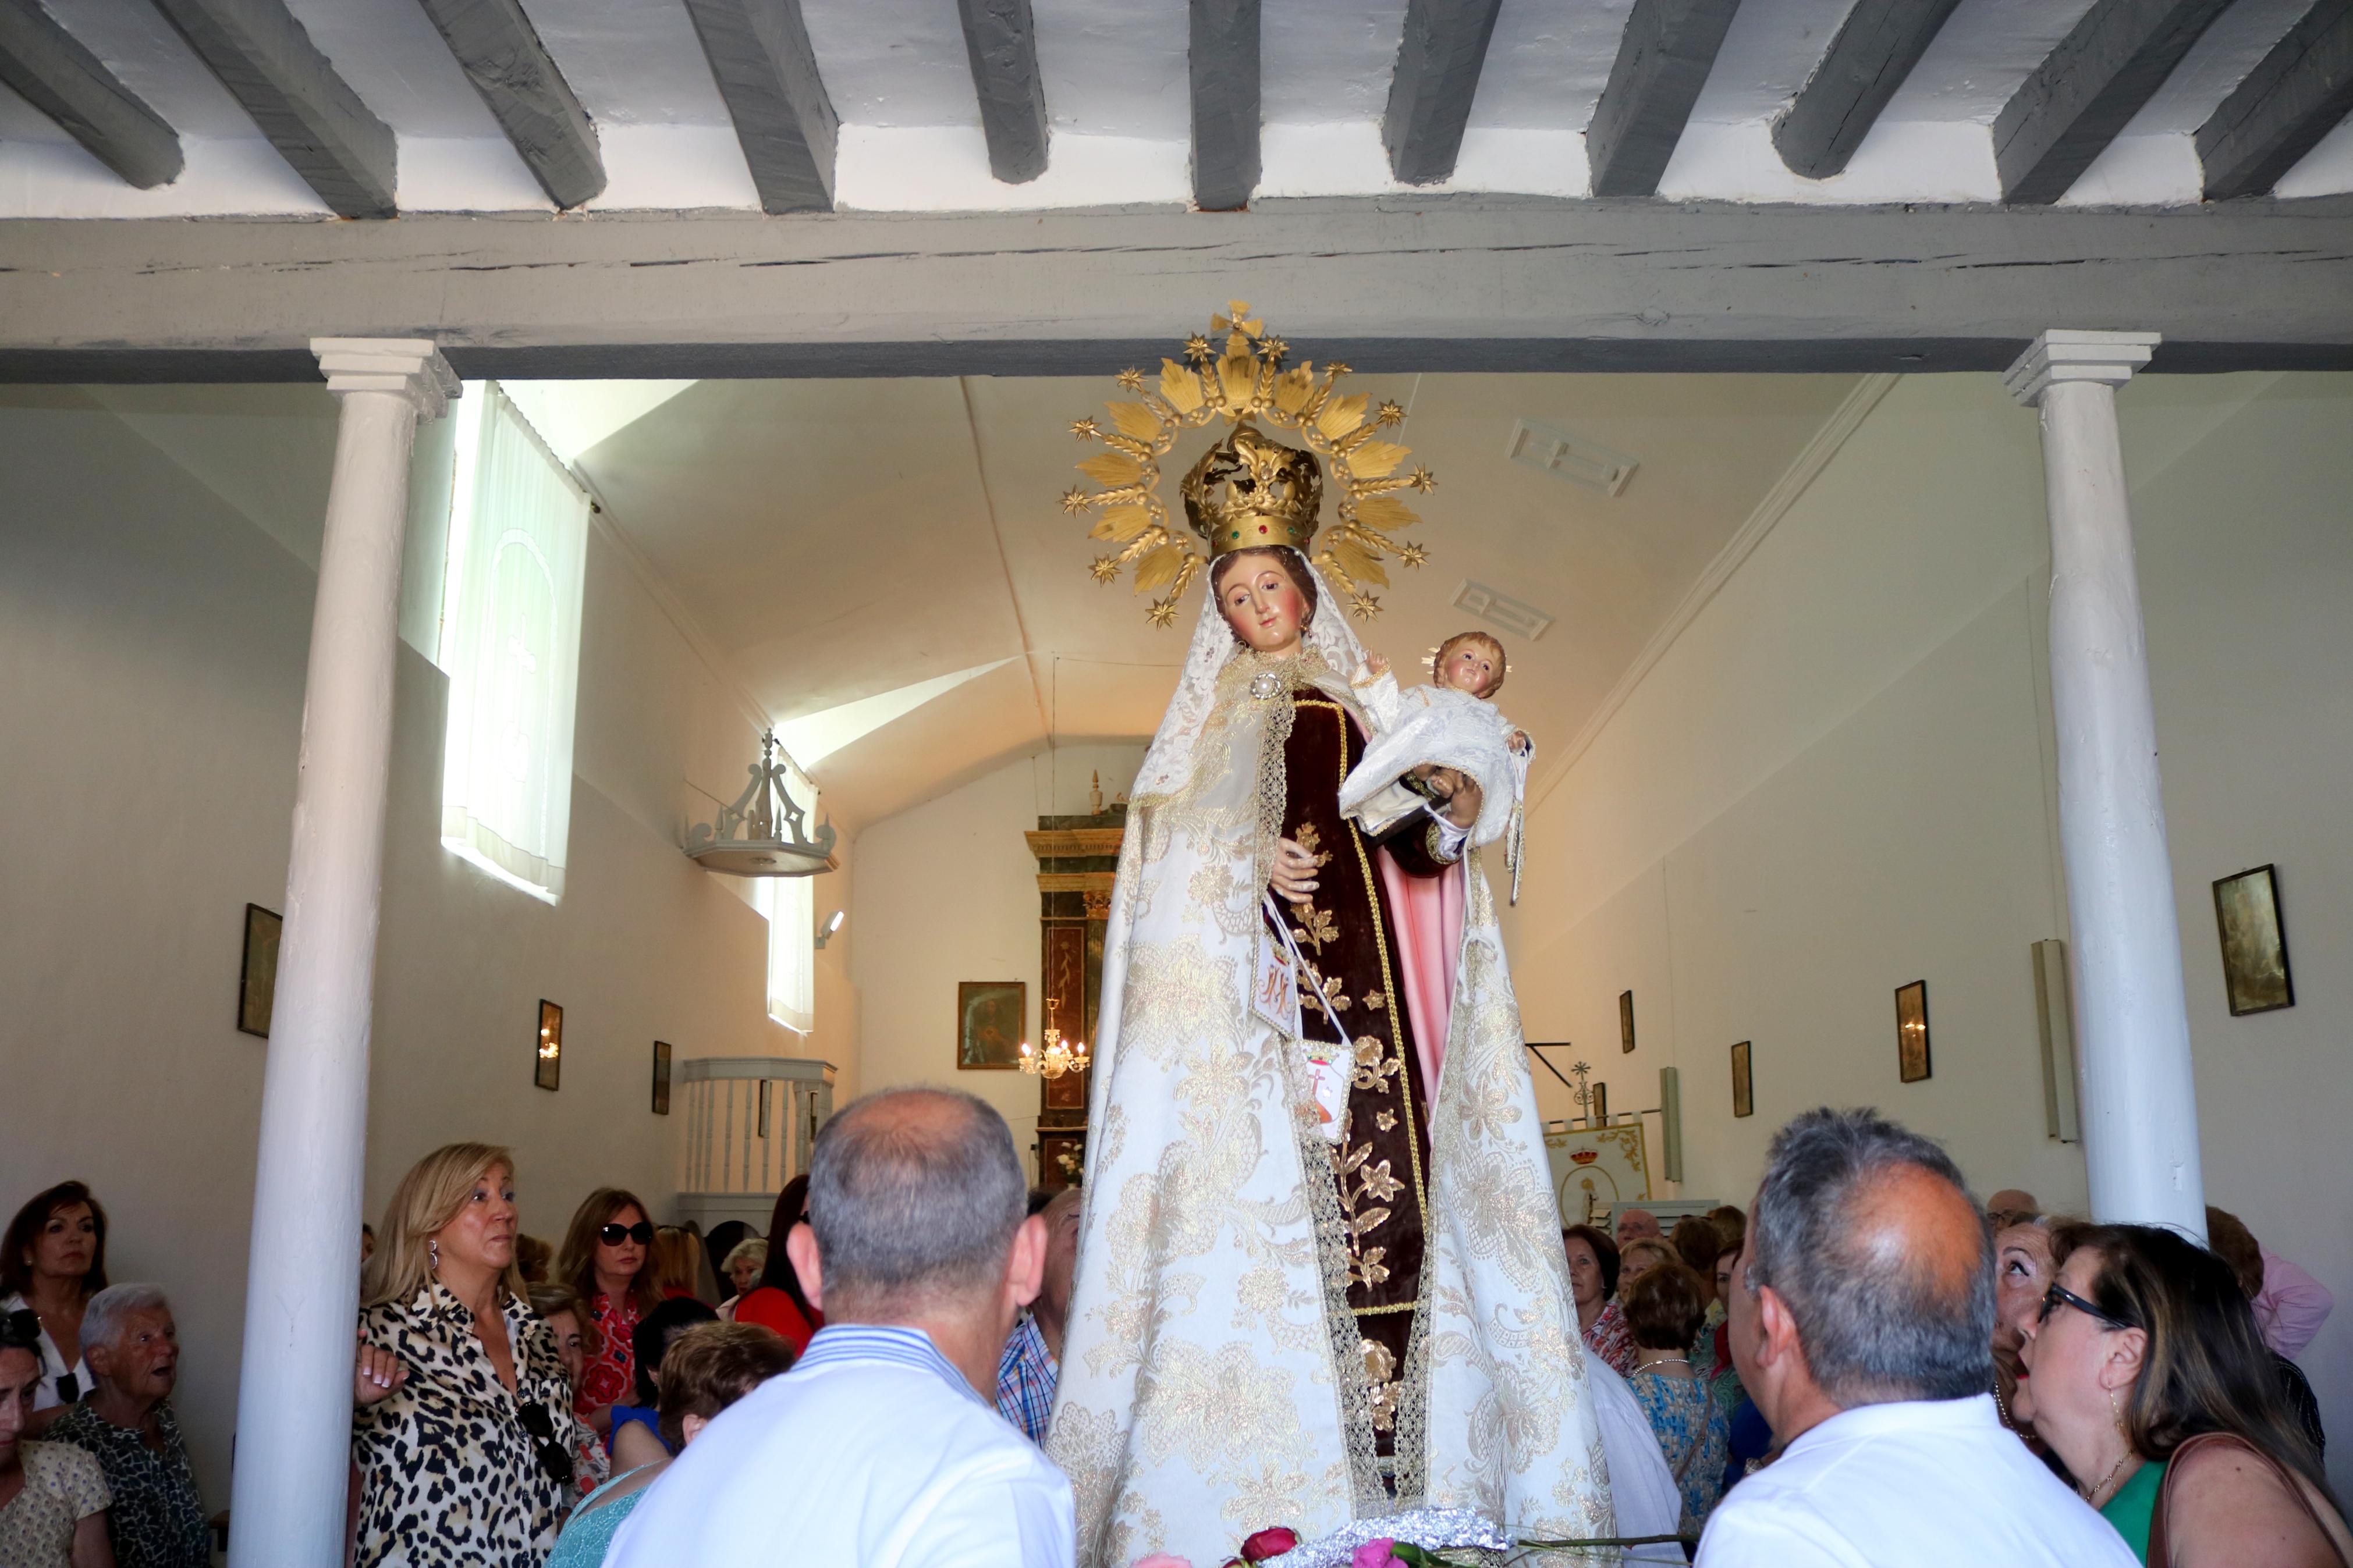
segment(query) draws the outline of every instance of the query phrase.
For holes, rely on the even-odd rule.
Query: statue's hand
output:
[[[1452,779],[1453,788],[1446,802],[1445,816],[1455,826],[1467,828],[1476,825],[1483,800],[1482,791],[1476,781],[1451,769],[1440,769],[1440,773]]]
[[[1277,897],[1287,902],[1300,902],[1318,886],[1314,875],[1318,862],[1297,842],[1288,838],[1279,840],[1274,867],[1270,876],[1270,885]]]

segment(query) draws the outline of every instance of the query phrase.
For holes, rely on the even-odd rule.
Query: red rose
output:
[[[1261,1530],[1249,1536],[1242,1544],[1241,1552],[1244,1561],[1254,1564],[1291,1552],[1300,1544],[1296,1531],[1287,1527],[1277,1526]]]

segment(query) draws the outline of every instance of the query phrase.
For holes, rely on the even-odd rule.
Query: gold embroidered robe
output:
[[[1310,1540],[1349,1521],[1423,1505],[1472,1507],[1523,1534],[1609,1534],[1608,1488],[1557,1232],[1559,1223],[1493,910],[1475,850],[1466,861],[1466,922],[1440,1084],[1419,1086],[1409,1030],[1389,978],[1373,984],[1389,933],[1369,850],[1335,812],[1352,703],[1346,682],[1313,650],[1286,659],[1213,648],[1200,635],[1188,681],[1205,661],[1215,679],[1172,700],[1171,716],[1195,724],[1175,787],[1142,788],[1132,805],[1109,925],[1078,1273],[1048,1449],[1074,1483],[1082,1563],[1119,1568],[1155,1550],[1219,1563],[1250,1530],[1287,1523]],[[1309,826],[1327,853],[1311,910],[1284,910],[1293,931],[1328,923],[1329,967],[1311,942],[1303,954],[1342,983],[1331,998],[1352,1043],[1367,1037],[1338,1163],[1319,1127],[1303,1045],[1257,1015],[1249,1002],[1274,840]],[[1396,1114],[1397,1126],[1356,1136],[1358,1110]],[[1374,1282],[1364,1265],[1377,1245],[1388,1277]],[[1359,1316],[1357,1306],[1409,1308]]]

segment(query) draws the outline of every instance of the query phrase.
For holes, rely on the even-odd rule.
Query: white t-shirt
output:
[[[911,1328],[848,1324],[821,1329],[791,1372],[763,1385],[716,1417],[652,1485],[617,1534],[605,1560],[608,1568],[675,1568],[681,1564],[841,1564],[845,1568],[1071,1568],[1076,1544],[1071,1489],[1060,1471],[976,1393],[924,1333]]]
[[[1697,1554],[1698,1568],[2137,1568],[2137,1559],[2111,1525],[2057,1479],[1999,1420],[1990,1393],[1956,1401],[1885,1403],[1846,1410],[1800,1435],[1774,1463],[1736,1484],[1710,1517]]]

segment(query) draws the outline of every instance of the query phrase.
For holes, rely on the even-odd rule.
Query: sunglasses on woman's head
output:
[[[651,1223],[641,1221],[631,1226],[625,1226],[616,1223],[607,1223],[598,1231],[599,1239],[604,1245],[617,1246],[626,1240],[633,1240],[642,1246],[650,1245],[655,1236],[655,1227]]]
[[[2037,1321],[2039,1325],[2046,1325],[2054,1310],[2061,1305],[2070,1306],[2112,1329],[2121,1330],[2137,1327],[2108,1313],[2092,1302],[2053,1282],[2047,1289],[2042,1299]]]

